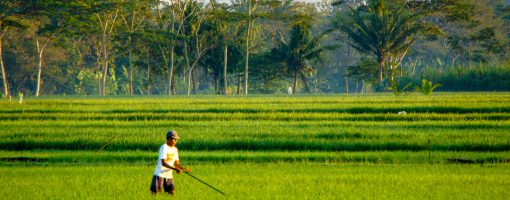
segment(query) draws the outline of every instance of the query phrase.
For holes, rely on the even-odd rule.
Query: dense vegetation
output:
[[[443,85],[436,90],[451,91],[510,91],[509,35],[510,10],[507,1],[495,0],[482,1],[468,0],[428,1],[384,0],[363,1],[359,0],[341,1],[264,1],[242,0],[220,1],[164,0],[70,0],[66,1],[52,0],[27,1],[3,0],[0,4],[0,56],[2,71],[2,96],[35,95],[130,95],[215,94],[286,93],[290,86],[295,93],[362,93],[386,90],[392,80],[398,80],[400,84],[419,84],[423,78]]]

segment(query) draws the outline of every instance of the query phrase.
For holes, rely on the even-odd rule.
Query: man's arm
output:
[[[182,170],[177,167],[179,165],[175,165],[177,166],[176,167],[172,167],[172,166],[165,162],[165,159],[161,159],[162,166],[167,167],[165,168],[169,168],[176,171],[178,173],[182,172],[180,171]],[[176,163],[177,164],[177,161]]]
[[[186,172],[190,172],[192,171],[188,168],[183,167],[180,163],[179,160],[176,160],[174,164],[176,168],[179,168],[177,169],[182,170]],[[180,171],[177,172],[180,173]]]
[[[176,171],[178,173],[182,173],[180,172],[184,170],[186,172],[191,172],[191,170],[182,166],[177,159],[174,164],[176,166],[174,167],[171,166],[167,163],[166,163],[164,159],[161,159],[162,165],[166,167]]]

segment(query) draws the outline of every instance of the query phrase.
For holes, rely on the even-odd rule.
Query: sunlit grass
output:
[[[418,95],[398,97],[387,94],[357,96],[329,95],[225,97],[221,96],[133,97],[56,97],[27,98],[22,105],[14,101],[0,100],[0,195],[6,199],[126,199],[169,198],[165,195],[150,196],[149,185],[157,158],[157,149],[165,142],[164,134],[171,129],[177,130],[182,138],[177,144],[182,163],[193,168],[194,174],[226,192],[229,199],[503,199],[510,196],[507,188],[510,178],[510,93],[434,93],[430,98]],[[185,175],[178,175],[176,180],[179,199],[225,199],[221,195]],[[112,142],[99,152],[100,148],[113,137]]]
[[[196,151],[212,150],[283,151],[385,151],[422,151],[426,150],[449,151],[485,151],[494,152],[510,150],[510,93],[439,93],[432,97],[416,96],[395,97],[390,95],[346,96],[272,96],[236,97],[210,96],[190,97],[157,97],[68,98],[53,98],[27,99],[23,105],[7,101],[0,102],[0,125],[2,129],[0,136],[0,150],[27,150],[42,149],[65,150],[97,150],[110,138],[115,137],[114,142],[107,146],[107,150],[141,150],[150,151],[156,149],[164,139],[162,135],[170,129],[175,129],[182,133],[181,148]],[[398,115],[399,111],[406,111],[406,115]]]
[[[200,164],[188,165],[194,170],[193,174],[227,194],[229,199],[389,199],[506,199],[510,194],[507,188],[510,183],[510,172],[505,164],[488,167],[476,165],[469,166],[453,165],[380,165],[354,164],[342,165],[297,163],[293,164],[284,163],[268,164],[239,164]],[[15,168],[11,167],[0,167],[0,195],[6,199],[152,199],[168,199],[168,195],[162,194],[153,196],[148,192],[154,166],[144,165],[106,165],[104,166],[32,166]],[[175,181],[178,199],[226,199],[222,195],[186,175],[176,175]]]

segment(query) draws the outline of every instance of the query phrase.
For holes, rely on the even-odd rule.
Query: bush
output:
[[[415,86],[415,89],[416,91],[428,96],[437,88],[441,86],[442,85],[438,83],[434,84],[432,82],[425,79],[423,79],[420,86]]]
[[[442,87],[437,90],[444,91],[510,91],[510,65],[494,66],[488,66],[481,64],[479,66],[469,67],[453,66],[448,69],[435,68],[432,66],[428,66],[420,71],[417,77],[407,77],[416,85],[418,85],[422,79],[431,80],[429,81],[442,83]]]

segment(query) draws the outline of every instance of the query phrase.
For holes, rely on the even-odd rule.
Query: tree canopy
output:
[[[399,81],[418,85],[425,79],[442,85],[438,90],[470,91],[477,90],[510,90],[510,25],[510,6],[501,1],[493,0],[481,2],[472,0],[420,1],[394,0],[378,0],[324,1],[308,2],[287,0],[275,1],[234,0],[230,1],[158,0],[53,0],[31,1],[5,0],[0,3],[0,62],[2,69],[2,96],[7,97],[20,92],[29,95],[147,95],[238,94],[261,93],[284,94],[290,86],[295,91],[304,93],[325,92],[329,93],[385,91],[388,85]]]

